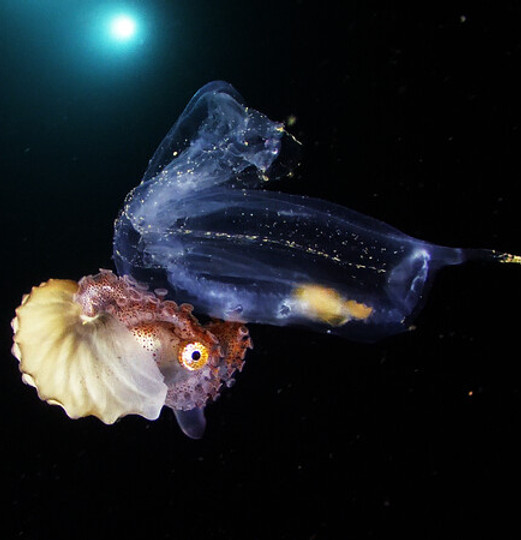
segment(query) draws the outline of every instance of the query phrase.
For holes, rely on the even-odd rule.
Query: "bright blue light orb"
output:
[[[118,15],[112,19],[110,26],[110,31],[113,38],[120,41],[128,41],[135,35],[136,31],[136,24],[134,20],[130,17],[126,15]]]

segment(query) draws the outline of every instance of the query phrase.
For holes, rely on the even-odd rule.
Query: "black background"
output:
[[[201,442],[183,437],[169,409],[155,423],[130,416],[109,427],[95,419],[69,420],[61,409],[40,403],[34,390],[21,383],[15,359],[10,356],[11,334],[9,323],[24,291],[50,277],[77,279],[111,264],[112,223],[126,193],[138,182],[153,151],[195,91],[206,82],[219,78],[231,82],[252,106],[278,121],[296,116],[293,132],[304,144],[303,161],[295,177],[273,187],[332,200],[388,222],[414,236],[441,244],[520,251],[518,196],[520,130],[521,6],[519,2],[336,2],[197,0],[132,2],[7,0],[0,3],[0,161],[2,258],[1,299],[1,446],[2,538],[104,538],[243,539],[416,538],[519,538],[519,290],[520,269],[514,265],[472,264],[440,272],[415,331],[369,346],[301,330],[251,325],[255,346],[236,385],[207,409],[208,430]],[[123,51],[102,43],[96,32],[106,7],[131,7],[145,26],[137,43]]]

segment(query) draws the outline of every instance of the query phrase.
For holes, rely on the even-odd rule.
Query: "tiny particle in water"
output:
[[[297,121],[297,117],[295,115],[291,114],[287,117],[286,123],[288,127],[294,126],[295,125]]]

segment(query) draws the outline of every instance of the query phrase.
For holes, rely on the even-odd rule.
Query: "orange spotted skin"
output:
[[[242,371],[245,355],[248,348],[253,348],[253,344],[247,328],[244,324],[236,322],[229,322],[214,320],[205,326],[212,334],[216,336],[223,350],[223,356],[225,359],[225,365],[230,378],[236,370]]]
[[[133,336],[138,346],[152,353],[168,387],[165,405],[175,410],[190,410],[196,407],[203,407],[207,402],[217,397],[223,384],[230,385],[235,371],[242,370],[247,349],[253,346],[247,329],[243,324],[235,322],[214,321],[202,326],[192,313],[192,306],[188,304],[177,305],[174,301],[163,300],[127,276],[121,278],[106,270],[101,270],[99,274],[81,278],[74,300],[80,305],[84,318],[94,318],[107,314],[113,316],[126,326]]]

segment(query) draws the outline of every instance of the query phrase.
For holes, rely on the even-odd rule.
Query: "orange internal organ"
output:
[[[351,320],[364,320],[371,316],[373,308],[365,304],[352,299],[346,298],[335,289],[316,284],[302,284],[294,289],[292,295],[292,303],[295,309],[301,314],[311,319],[329,324],[333,326],[340,326]]]

